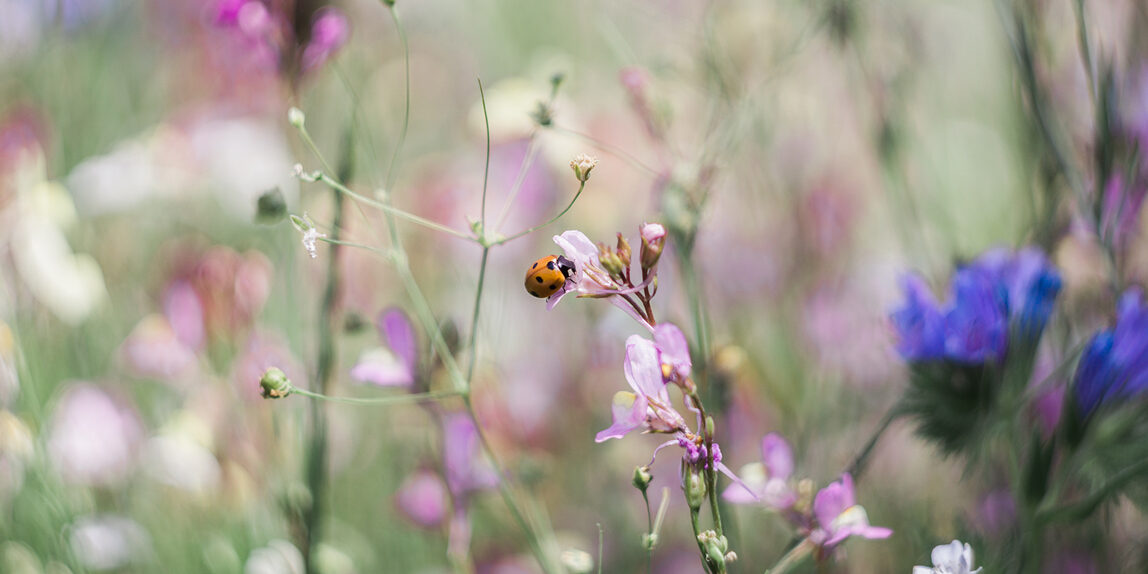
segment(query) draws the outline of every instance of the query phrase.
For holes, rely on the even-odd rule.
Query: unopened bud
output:
[[[683,460],[682,488],[688,505],[691,510],[699,510],[705,501],[707,494],[707,489],[705,481],[697,469],[688,466],[684,458]]]
[[[275,367],[270,367],[265,371],[260,380],[261,395],[263,398],[274,399],[283,398],[289,395],[292,391],[292,385],[283,371]]]
[[[656,546],[658,542],[659,538],[658,534],[654,533],[645,533],[642,537],[642,545],[644,549],[648,551],[653,550]]]
[[[604,245],[600,245],[599,261],[603,269],[613,276],[621,276],[625,268],[622,260],[619,256]]]
[[[588,180],[591,171],[598,163],[597,159],[585,154],[579,154],[569,163],[578,181],[584,183]]]
[[[644,223],[640,229],[641,240],[640,261],[643,269],[651,269],[657,264],[663,250],[666,238],[666,230],[661,224],[655,223]]]
[[[633,475],[632,482],[634,487],[644,492],[646,491],[653,477],[648,466],[639,466],[635,468]]]
[[[727,564],[732,563],[737,561],[738,557],[736,553],[731,551],[725,555],[724,560]]]
[[[616,249],[619,256],[626,267],[630,267],[632,251],[628,242],[622,234],[618,232],[617,237],[617,244]]]
[[[287,214],[287,207],[285,199],[278,186],[267,191],[260,195],[257,201],[256,221],[265,224],[273,224],[278,222],[284,218]]]
[[[291,107],[288,111],[287,117],[288,117],[289,124],[298,129],[302,129],[305,124],[305,115],[298,107]]]

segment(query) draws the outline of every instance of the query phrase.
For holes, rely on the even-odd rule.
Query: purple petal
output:
[[[189,282],[181,280],[172,283],[167,289],[164,299],[164,313],[170,325],[180,342],[192,349],[202,349],[206,339],[206,331],[204,323],[204,307],[199,297]]]
[[[846,510],[855,505],[852,479],[849,473],[844,473],[839,481],[830,484],[817,493],[814,500],[813,509],[819,525],[827,530],[833,522]]]
[[[560,235],[552,237],[555,243],[562,247],[567,257],[575,261],[577,267],[575,271],[576,277],[580,278],[583,265],[588,262],[599,267],[598,248],[581,231],[569,230]]]
[[[627,380],[638,395],[656,398],[667,404],[668,397],[656,348],[653,342],[638,335],[632,335],[627,339],[626,346],[627,350],[624,370]]]
[[[762,440],[762,456],[769,478],[774,479],[786,480],[792,475],[794,464],[792,449],[785,439],[776,433],[769,433]]]
[[[397,307],[392,307],[380,312],[376,324],[381,338],[412,375],[417,370],[418,356],[418,345],[413,325],[405,313]]]
[[[423,470],[414,473],[406,478],[395,494],[395,503],[399,510],[417,525],[424,528],[433,528],[439,526],[445,518],[447,510],[447,490],[440,477],[435,473]]]
[[[681,376],[687,377],[691,374],[692,362],[690,357],[688,344],[682,331],[674,324],[664,323],[654,327],[654,341],[661,352],[663,361],[670,364]]]
[[[477,490],[488,489],[498,484],[498,477],[481,456],[478,434],[473,422],[469,417],[463,414],[454,414],[446,417],[444,421],[443,453],[446,478],[448,488],[457,495]]]
[[[641,428],[644,424],[648,403],[644,396],[635,395],[623,391],[615,394],[612,404],[612,426],[596,434],[595,441],[599,443],[612,438],[621,438],[632,431]]]
[[[349,36],[349,25],[343,13],[335,8],[327,7],[317,13],[312,28],[311,40],[304,50],[302,57],[302,70],[306,72],[315,69],[321,65],[345,44]]]

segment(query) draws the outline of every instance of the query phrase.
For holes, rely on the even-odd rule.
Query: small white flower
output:
[[[933,567],[919,566],[914,566],[912,574],[978,574],[982,568],[973,569],[974,563],[973,552],[971,546],[958,540],[953,540],[950,544],[937,546],[932,551],[931,556],[933,563]]]
[[[579,154],[569,163],[578,181],[585,183],[588,180],[590,172],[598,163],[597,159],[586,154]]]
[[[317,258],[316,243],[318,239],[327,237],[327,235],[320,232],[316,228],[311,228],[304,232],[302,240],[303,245],[312,259]]]

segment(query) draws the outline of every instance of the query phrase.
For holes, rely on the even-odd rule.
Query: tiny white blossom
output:
[[[579,154],[569,163],[578,181],[585,183],[588,180],[590,172],[598,163],[597,159],[586,154]]]
[[[914,566],[912,574],[978,574],[982,568],[973,569],[974,564],[973,553],[971,546],[958,540],[953,540],[950,544],[937,546],[933,549],[931,555],[933,567],[919,566]]]
[[[302,240],[303,245],[312,259],[317,258],[316,243],[318,239],[327,237],[327,235],[320,232],[316,229],[312,227],[304,232]]]

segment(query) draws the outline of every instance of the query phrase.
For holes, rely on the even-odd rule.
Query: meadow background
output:
[[[332,245],[321,243],[313,260],[289,221],[256,222],[257,200],[272,189],[329,235],[334,215],[330,188],[298,178],[294,167],[323,168],[288,119],[288,108],[300,108],[317,146],[364,196],[384,187],[397,207],[465,233],[480,216],[488,136],[478,84],[482,80],[489,126],[488,218],[506,213],[500,232],[509,233],[546,221],[568,203],[578,186],[568,164],[580,152],[599,158],[584,192],[560,221],[490,251],[474,354],[473,406],[532,523],[547,531],[554,551],[581,550],[608,572],[643,572],[646,508],[629,481],[660,439],[641,435],[596,445],[593,435],[610,424],[610,398],[624,386],[624,340],[642,329],[602,300],[569,298],[552,310],[522,290],[522,275],[533,260],[560,251],[550,238],[571,228],[611,245],[620,231],[636,246],[644,221],[697,232],[686,258],[671,239],[660,267],[656,315],[680,326],[695,346],[703,329],[710,347],[694,354],[728,467],[758,461],[761,436],[780,432],[793,445],[798,473],[820,486],[838,478],[907,387],[908,375],[887,317],[902,299],[897,277],[913,269],[941,288],[955,265],[995,246],[1039,245],[1060,271],[1065,283],[1048,336],[1055,360],[1113,317],[1112,272],[1124,286],[1148,281],[1148,230],[1132,213],[1125,246],[1113,264],[1082,219],[1056,151],[1089,179],[1101,142],[1148,132],[1148,6],[1136,1],[1082,2],[1091,67],[1083,64],[1077,3],[1060,1],[679,1],[398,0],[395,6],[409,39],[409,131],[397,153],[407,85],[403,45],[387,4],[365,0],[337,1],[350,30],[317,65],[300,64],[318,2],[266,2],[265,9],[288,23],[270,47],[215,3],[196,0],[0,0],[0,571],[13,573],[116,572],[302,572],[298,510],[313,501],[306,473],[314,403],[301,396],[270,402],[259,397],[259,378],[270,365],[282,368],[297,387],[314,389],[325,322],[335,324],[330,395],[371,398],[404,391],[354,382],[351,369],[381,344],[373,322],[384,308],[411,310],[411,301],[392,265],[372,252],[344,247],[335,259],[341,278],[334,308],[322,311]],[[521,532],[495,489],[472,493],[470,565],[447,560],[450,512],[433,478],[442,468],[442,418],[460,408],[456,398],[434,407],[325,405],[329,427],[318,572],[538,572]],[[875,446],[857,490],[872,523],[895,530],[887,541],[851,541],[838,558],[800,572],[906,572],[954,537],[973,543],[986,572],[1000,572],[992,540],[1001,540],[1015,512],[1001,473],[975,469],[916,436],[913,420],[897,420]],[[399,219],[410,267],[447,339],[465,358],[482,247]],[[1119,498],[1090,520],[1049,534],[1043,572],[1143,572],[1148,566],[1148,523],[1136,501]],[[701,570],[679,489],[679,461],[667,454],[652,467],[651,505],[670,487],[668,514],[652,561],[655,573]],[[736,572],[762,572],[786,552],[792,533],[774,513],[732,505],[725,513]],[[390,243],[380,211],[345,204],[342,238],[380,248]],[[432,389],[445,380],[420,324],[416,343]],[[1050,118],[1058,150],[1050,146],[1039,117]],[[1138,179],[1145,162],[1128,162],[1125,178]],[[553,119],[539,126],[540,102]]]

